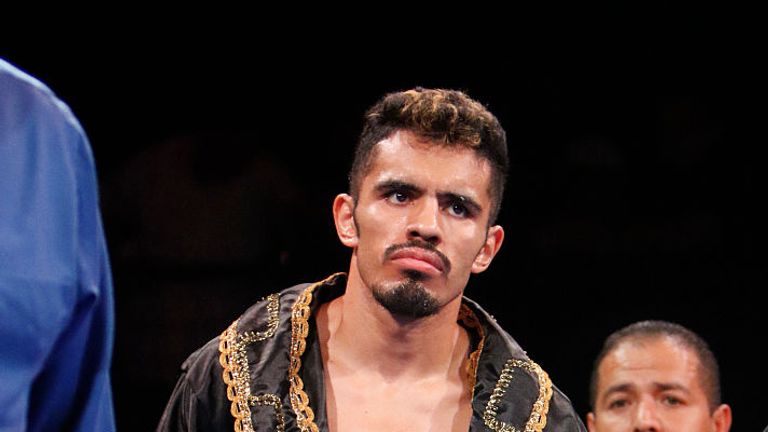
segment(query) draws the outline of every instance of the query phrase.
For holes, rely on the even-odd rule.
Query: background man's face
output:
[[[699,371],[699,360],[695,353],[669,337],[663,336],[623,341],[603,359],[598,369],[597,392],[594,411],[587,416],[589,432],[648,431],[687,431],[692,432],[715,431],[715,421],[710,409],[708,398],[702,386]]]
[[[460,297],[471,273],[485,270],[501,242],[503,232],[500,227],[487,227],[491,202],[489,187],[491,168],[488,162],[477,157],[473,150],[465,148],[448,148],[421,141],[408,132],[399,132],[378,144],[370,170],[363,179],[355,206],[354,217],[359,241],[355,248],[355,261],[364,283],[382,295],[407,282],[417,282],[417,286],[436,301],[432,308],[439,308]]]

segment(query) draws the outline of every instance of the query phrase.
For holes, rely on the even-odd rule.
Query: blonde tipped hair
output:
[[[437,145],[466,147],[474,150],[478,156],[490,162],[492,169],[491,183],[489,189],[493,202],[489,224],[496,220],[500,208],[509,164],[507,152],[506,134],[497,119],[487,108],[464,93],[456,90],[415,88],[410,90],[387,94],[367,111],[363,130],[356,148],[355,157],[349,176],[351,194],[357,198],[361,181],[370,168],[375,152],[376,144],[390,137],[397,131],[408,131],[429,142]]]

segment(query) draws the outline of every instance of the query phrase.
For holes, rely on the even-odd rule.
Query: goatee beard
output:
[[[392,288],[386,288],[382,286],[375,286],[372,290],[373,297],[386,309],[391,313],[395,315],[407,318],[422,318],[436,314],[439,310],[439,305],[437,299],[428,292],[422,283],[418,281],[418,278],[410,278],[398,284]]]

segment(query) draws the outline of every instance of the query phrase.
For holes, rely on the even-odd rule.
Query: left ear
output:
[[[730,428],[732,420],[732,415],[730,406],[726,404],[722,404],[715,410],[712,416],[713,421],[715,428],[714,430],[718,432],[728,432]]]
[[[472,265],[471,273],[480,273],[486,270],[489,266],[492,260],[500,248],[504,238],[504,231],[502,227],[498,225],[496,225],[489,228],[487,236],[484,244],[478,253]]]

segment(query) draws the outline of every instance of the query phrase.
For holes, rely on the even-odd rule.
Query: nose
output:
[[[660,432],[663,430],[656,408],[655,402],[652,400],[643,400],[638,403],[635,413],[634,426],[633,431],[638,432]]]
[[[425,197],[413,203],[407,227],[407,234],[408,240],[422,240],[430,243],[437,246],[441,241],[440,214],[439,204],[436,199],[429,199]]]

